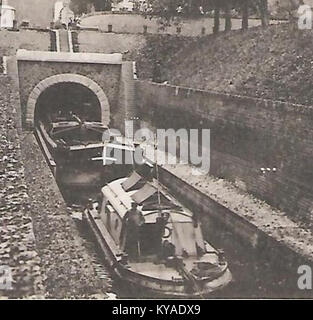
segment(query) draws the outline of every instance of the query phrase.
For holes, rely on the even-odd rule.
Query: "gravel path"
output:
[[[30,200],[28,196],[28,189],[25,183],[24,170],[21,160],[21,151],[18,134],[16,128],[14,103],[15,99],[11,81],[8,77],[0,76],[0,181],[0,267],[7,266],[9,271],[7,279],[10,283],[10,277],[13,281],[11,290],[8,286],[8,290],[1,290],[1,285],[4,281],[0,277],[0,297],[4,296],[17,298],[35,295],[39,296],[43,294],[44,289],[43,284],[43,276],[41,271],[40,260],[35,244],[30,207]]]
[[[47,277],[45,282],[48,296],[54,298],[88,298],[92,295],[102,293],[102,289],[100,283],[92,266],[91,261],[86,252],[74,223],[71,219],[63,199],[33,135],[29,133],[24,136],[22,149],[26,180],[29,187],[29,194],[31,202],[31,207],[34,223],[34,229],[38,250],[42,260],[42,267]]]

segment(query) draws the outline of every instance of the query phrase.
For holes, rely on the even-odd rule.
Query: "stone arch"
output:
[[[61,83],[75,83],[80,84],[90,89],[97,97],[99,101],[101,110],[101,122],[105,125],[109,125],[110,119],[110,107],[109,102],[106,95],[103,90],[96,82],[85,76],[74,74],[59,74],[47,78],[38,83],[35,88],[31,92],[27,102],[26,123],[27,126],[32,128],[34,126],[35,110],[37,101],[40,95],[48,88],[56,84]]]

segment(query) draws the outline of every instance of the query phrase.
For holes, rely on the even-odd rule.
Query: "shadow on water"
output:
[[[213,294],[210,298],[307,298],[313,296],[298,289],[297,284],[298,278],[297,269],[289,266],[283,266],[276,261],[270,260],[266,257],[266,253],[257,251],[253,249],[239,239],[230,231],[213,221],[208,217],[202,217],[202,226],[204,235],[206,240],[215,247],[223,250],[233,276],[233,282],[225,288]],[[157,297],[132,287],[127,283],[116,278],[106,263],[101,251],[95,243],[92,235],[87,231],[86,226],[80,223],[79,230],[88,250],[90,255],[94,258],[94,267],[97,274],[104,282],[104,284],[108,290],[116,294],[119,299],[124,299],[155,298]],[[101,187],[87,188],[73,188],[63,185],[59,185],[61,191],[66,201],[69,206],[79,206],[84,205],[89,198],[96,199],[100,193]]]

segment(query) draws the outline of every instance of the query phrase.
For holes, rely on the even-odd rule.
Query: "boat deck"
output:
[[[156,264],[152,262],[130,262],[129,264],[131,268],[129,269],[132,271],[142,275],[159,279],[166,280],[171,280],[174,278],[181,278],[181,276],[176,269],[166,267],[164,264]]]
[[[130,262],[129,265],[130,266],[132,271],[136,272],[143,275],[160,279],[164,280],[181,279],[182,277],[179,272],[175,269],[174,268],[166,267],[165,264],[156,264],[153,262]],[[184,263],[186,270],[191,271],[194,265],[195,259],[191,257],[187,259],[184,259]]]

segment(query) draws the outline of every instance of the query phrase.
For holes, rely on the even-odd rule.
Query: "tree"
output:
[[[227,31],[231,30],[231,10],[234,9],[241,12],[242,18],[242,28],[247,29],[248,27],[249,11],[258,12],[262,22],[262,24],[265,28],[269,23],[268,0],[149,0],[148,2],[152,9],[152,14],[158,16],[164,24],[168,25],[172,21],[177,20],[178,16],[188,16],[197,14],[200,15],[201,13],[199,9],[200,6],[205,7],[205,11],[210,11],[214,10],[214,34],[220,30],[220,17],[222,13],[224,13],[225,19],[225,30]],[[183,9],[179,15],[177,9],[180,5]],[[297,0],[289,0],[293,2]]]
[[[90,5],[94,5],[96,11],[100,11],[111,10],[111,6],[112,0],[71,0],[71,1],[70,5],[72,10],[77,14],[87,13],[88,12],[88,8]]]
[[[226,3],[225,6],[225,30],[226,32],[231,30],[232,29],[231,14],[231,5],[230,3]]]
[[[265,27],[269,25],[269,17],[268,4],[268,0],[259,0],[258,6],[260,11],[260,15],[262,22],[263,27]]]
[[[289,18],[290,22],[294,22],[296,18],[296,13],[298,9],[301,5],[304,5],[304,1],[302,0],[278,0],[277,3],[277,9],[284,14],[285,13]]]
[[[247,30],[249,26],[249,5],[247,1],[240,1],[241,8],[242,12],[242,28],[243,30]]]

